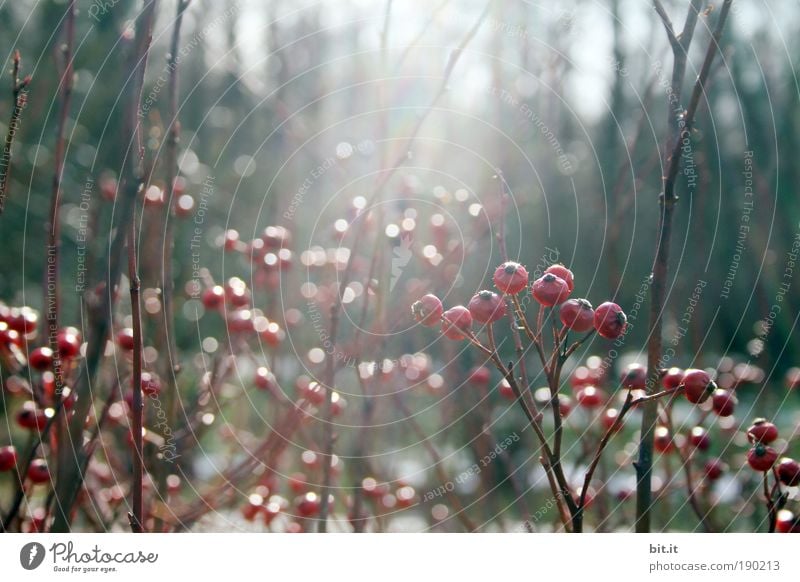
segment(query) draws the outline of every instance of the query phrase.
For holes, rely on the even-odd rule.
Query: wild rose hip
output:
[[[134,347],[133,328],[123,328],[117,335],[117,343],[121,349],[128,351],[133,351]]]
[[[488,384],[491,378],[491,374],[489,368],[485,366],[479,366],[474,369],[471,373],[469,377],[469,381],[477,384],[484,385]]]
[[[9,445],[9,446],[0,447],[0,472],[12,470],[16,466],[17,460],[17,453],[15,447]]]
[[[434,326],[440,323],[443,312],[443,307],[441,301],[434,294],[427,294],[417,301],[412,306],[412,313],[416,321],[426,326]]]
[[[718,389],[713,392],[712,399],[713,410],[721,417],[725,417],[733,415],[737,402],[735,395],[731,392],[726,390]]]
[[[30,464],[27,475],[30,481],[35,484],[44,483],[50,481],[50,476],[47,464],[44,459],[35,459]]]
[[[800,486],[800,463],[791,458],[783,457],[779,462],[776,468],[779,480],[785,485],[792,487]]]
[[[472,323],[472,316],[467,308],[463,306],[455,306],[444,312],[442,323],[442,333],[450,339],[459,340],[466,339],[471,331]]]
[[[627,325],[627,319],[620,306],[612,302],[605,302],[596,308],[594,318],[594,326],[599,335],[607,339],[616,339],[625,332]]]
[[[711,481],[715,481],[721,477],[725,470],[725,465],[723,461],[719,459],[715,458],[707,461],[704,467],[704,473],[707,479]]]
[[[695,369],[687,369],[683,375],[682,384],[684,388],[685,395],[688,401],[695,404],[704,402],[712,394],[716,387],[708,373],[703,370]]]
[[[468,307],[473,319],[477,322],[483,324],[495,322],[505,316],[506,312],[506,306],[505,302],[499,294],[486,290],[482,290],[475,294],[469,302]]]
[[[560,306],[559,311],[560,320],[566,328],[579,333],[583,333],[592,329],[594,324],[594,311],[590,302],[585,299],[569,299]]]
[[[566,267],[562,264],[553,264],[545,270],[545,274],[552,274],[562,279],[567,284],[570,294],[574,289],[574,276],[571,270]]]
[[[202,299],[203,304],[206,309],[212,310],[220,308],[224,304],[225,296],[225,291],[223,287],[218,285],[216,285],[207,289],[203,292]]]
[[[674,442],[668,428],[665,426],[657,426],[654,431],[654,447],[657,452],[662,453],[667,453],[673,450],[674,446]]]
[[[707,450],[711,444],[711,439],[706,430],[703,427],[697,426],[690,431],[689,442],[693,447],[703,451]]]
[[[585,408],[596,408],[602,405],[606,399],[605,393],[600,389],[593,386],[586,386],[578,391],[576,395],[576,399],[579,405]]]
[[[795,516],[790,510],[783,509],[778,511],[776,517],[776,531],[780,533],[800,533],[800,516]]]
[[[642,365],[637,363],[633,363],[628,365],[625,369],[622,376],[621,381],[623,387],[630,390],[644,390],[646,386],[647,374],[646,368]]]
[[[564,302],[569,297],[570,291],[566,282],[561,278],[549,273],[547,273],[535,281],[532,286],[532,293],[534,298],[542,305],[546,307],[551,307]]]
[[[516,400],[516,396],[512,387],[508,381],[504,378],[500,383],[498,387],[498,390],[501,396],[506,399],[512,401]]]
[[[771,447],[758,443],[747,453],[747,461],[751,468],[760,472],[765,472],[771,469],[778,457],[778,453]]]
[[[48,347],[39,347],[32,351],[29,356],[29,366],[38,371],[43,371],[49,369],[53,363],[53,351]]]
[[[759,442],[763,444],[770,444],[778,438],[778,428],[772,423],[763,418],[757,418],[747,430],[747,436],[751,443],[755,443]]]
[[[684,372],[681,368],[674,367],[667,369],[661,379],[662,385],[666,390],[677,389],[683,381],[684,376]]]
[[[523,290],[527,287],[529,276],[525,267],[518,263],[512,261],[508,261],[499,266],[495,271],[493,279],[497,289],[506,294],[516,294]]]

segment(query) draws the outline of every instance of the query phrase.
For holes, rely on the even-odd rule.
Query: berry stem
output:
[[[768,533],[774,533],[776,528],[777,520],[777,513],[773,497],[769,487],[769,471],[765,471],[763,474],[763,491],[768,515],[769,525]]]

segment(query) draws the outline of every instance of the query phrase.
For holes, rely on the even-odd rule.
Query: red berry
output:
[[[229,312],[227,318],[227,324],[228,328],[231,333],[244,333],[254,331],[252,312],[247,309],[236,309],[236,310]]]
[[[570,382],[573,389],[577,389],[585,386],[602,384],[603,379],[603,374],[601,369],[591,369],[585,366],[580,366],[575,369],[570,378]]]
[[[287,480],[288,485],[291,490],[295,493],[299,494],[308,489],[309,484],[306,479],[306,475],[301,472],[297,472],[290,475]]]
[[[123,328],[117,335],[117,345],[124,350],[129,351],[133,351],[135,346],[134,347],[133,328]]]
[[[689,441],[692,446],[700,450],[705,451],[710,447],[711,441],[710,437],[707,432],[703,427],[697,426],[690,430]]]
[[[27,475],[31,482],[35,484],[44,483],[50,481],[50,476],[47,464],[44,459],[35,459],[30,464]]]
[[[605,393],[600,389],[593,386],[586,386],[578,391],[576,395],[576,399],[579,405],[585,408],[596,408],[602,405],[606,399]]]
[[[255,379],[255,384],[258,389],[270,391],[277,389],[277,382],[273,373],[267,367],[260,367],[256,370]]]
[[[682,382],[687,400],[695,404],[704,402],[712,394],[716,387],[708,373],[703,370],[695,369],[689,369],[684,372]]]
[[[778,457],[778,454],[776,450],[768,446],[758,443],[747,453],[747,461],[751,468],[760,472],[765,472],[770,470],[775,463]]]
[[[666,371],[661,379],[663,387],[668,390],[677,389],[683,381],[684,376],[684,372],[681,368],[673,367]]]
[[[547,273],[535,281],[532,286],[532,293],[535,299],[542,305],[548,307],[563,303],[569,296],[570,290],[566,282],[559,277],[550,273]]]
[[[36,370],[41,371],[49,369],[53,363],[53,351],[48,347],[39,347],[32,351],[29,356],[29,366]]]
[[[450,339],[459,340],[467,339],[467,334],[470,333],[472,325],[472,316],[467,308],[459,305],[451,308],[443,314],[442,329],[442,333]]]
[[[779,462],[777,466],[777,473],[780,480],[784,485],[792,487],[800,486],[800,463],[788,457],[783,457]]]
[[[16,418],[18,425],[25,429],[42,431],[46,426],[48,418],[44,410],[37,408],[35,403],[32,401],[28,401],[23,404],[23,407],[17,414]]]
[[[34,333],[37,329],[38,315],[32,308],[25,306],[18,309],[12,309],[7,322],[10,328],[22,335],[26,335]]]
[[[506,312],[506,304],[502,297],[492,291],[482,290],[475,294],[470,301],[468,305],[470,313],[475,321],[483,324],[495,322],[505,316]]]
[[[594,311],[590,302],[585,299],[569,299],[560,306],[559,311],[560,318],[562,323],[565,327],[578,333],[583,333],[592,329],[594,324]]]
[[[753,443],[759,442],[763,444],[770,444],[778,438],[778,429],[774,424],[762,418],[757,418],[747,430],[747,435],[750,442]]]
[[[226,283],[224,288],[226,301],[234,308],[239,308],[248,306],[250,301],[250,295],[245,282],[241,279],[237,277],[231,277]]]
[[[707,479],[711,481],[715,481],[721,477],[725,470],[725,465],[723,461],[719,459],[715,458],[713,459],[709,459],[705,464],[704,469],[704,473]]]
[[[211,310],[220,308],[223,305],[225,297],[225,291],[222,286],[216,285],[205,290],[202,296],[202,301],[205,308]]]
[[[184,193],[177,196],[174,207],[175,215],[180,218],[185,218],[191,215],[195,206],[195,201],[191,194]]]
[[[614,432],[618,432],[623,426],[621,422],[615,428],[614,425],[617,420],[619,416],[619,411],[615,408],[610,408],[605,410],[601,418],[603,426],[607,431],[613,428]]]
[[[223,243],[224,249],[227,252],[236,251],[239,247],[239,239],[240,237],[238,231],[233,229],[229,229],[224,232],[224,239]]]
[[[309,492],[302,496],[297,503],[297,510],[300,515],[307,518],[315,515],[319,512],[320,506],[320,501],[318,495],[313,492]]]
[[[647,374],[647,370],[645,366],[637,363],[633,363],[628,365],[623,373],[621,381],[623,387],[630,390],[642,390],[646,388]]]
[[[161,392],[161,386],[159,380],[150,373],[148,372],[141,372],[141,388],[144,395],[151,397],[155,397]]]
[[[783,509],[778,512],[776,518],[776,530],[780,533],[800,533],[800,516],[795,516],[790,510]]]
[[[470,374],[469,381],[476,384],[484,385],[488,384],[491,378],[491,374],[489,369],[485,366],[479,366],[474,369]]]
[[[553,264],[545,270],[545,274],[552,274],[562,279],[567,285],[570,292],[574,291],[574,276],[571,270],[561,264]]]
[[[568,396],[563,394],[558,394],[559,408],[559,412],[562,417],[567,417],[571,412],[573,408],[573,403],[572,399]]]
[[[594,327],[601,336],[607,339],[615,339],[624,333],[627,327],[627,319],[623,311],[617,304],[610,302],[604,302],[595,310],[594,321]]]
[[[303,390],[303,397],[316,406],[322,405],[326,399],[326,392],[323,386],[316,381],[312,381],[307,384]]]
[[[713,392],[712,398],[713,410],[721,417],[727,417],[733,415],[737,402],[735,395],[731,392],[726,390],[718,389]]]
[[[0,447],[0,472],[12,470],[16,467],[17,459],[17,453],[15,447],[10,445],[8,446]]]
[[[800,388],[800,368],[794,367],[789,369],[786,373],[785,377],[785,381],[787,388],[791,390],[795,389]]]
[[[417,301],[412,306],[412,313],[416,321],[426,326],[434,326],[440,323],[443,312],[443,307],[439,298],[432,294],[427,294]]]
[[[60,357],[66,359],[70,359],[79,355],[82,342],[80,331],[74,327],[68,327],[58,331],[57,337],[58,347]]]
[[[508,381],[504,378],[500,383],[498,387],[498,390],[501,396],[506,399],[512,401],[516,400],[516,396],[512,387]]]
[[[657,426],[654,431],[654,446],[655,450],[661,453],[667,453],[673,450],[674,447],[674,443],[668,428],[664,426]]]
[[[525,289],[528,283],[529,277],[527,270],[520,264],[512,261],[508,261],[499,266],[495,271],[493,278],[495,286],[502,292],[508,294],[516,294]]]

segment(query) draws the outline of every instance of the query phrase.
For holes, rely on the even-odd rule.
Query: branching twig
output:
[[[662,345],[662,319],[665,306],[673,212],[677,197],[675,191],[677,177],[681,162],[680,148],[682,136],[690,136],[699,99],[707,81],[712,63],[717,52],[720,37],[726,21],[732,0],[724,0],[717,24],[705,56],[704,62],[695,84],[689,107],[678,115],[678,133],[675,139],[668,138],[667,152],[669,156],[666,160],[668,167],[663,179],[663,191],[659,200],[660,210],[657,242],[652,275],[648,352],[648,390],[652,392],[658,378],[657,371],[661,357]],[[639,457],[635,465],[637,473],[637,509],[636,532],[649,532],[652,494],[651,486],[654,431],[657,412],[656,405],[653,401],[643,407],[642,424]],[[680,40],[680,48],[673,47],[674,61],[672,85],[671,89],[674,103],[680,105],[680,91],[685,71],[686,57],[702,2],[692,0]]]
[[[9,187],[11,171],[12,149],[14,139],[19,126],[22,112],[27,102],[27,95],[31,77],[27,76],[20,81],[19,76],[21,57],[19,51],[15,50],[13,57],[12,78],[12,109],[2,155],[0,159],[0,216],[4,209]]]

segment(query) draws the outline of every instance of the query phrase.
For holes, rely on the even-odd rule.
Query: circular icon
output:
[[[20,552],[20,562],[23,568],[27,570],[33,570],[41,565],[45,557],[45,549],[43,545],[37,542],[30,542],[23,546]]]

